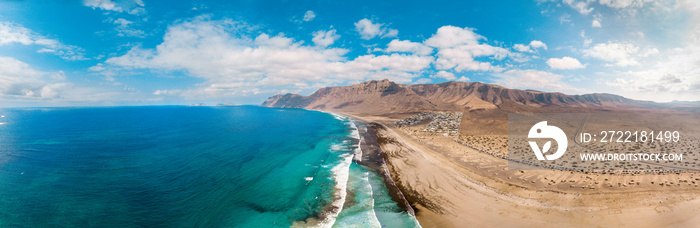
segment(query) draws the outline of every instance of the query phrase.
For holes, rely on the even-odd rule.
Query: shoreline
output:
[[[381,179],[382,185],[387,191],[390,200],[394,202],[402,212],[407,213],[415,224],[419,224],[414,209],[396,184],[393,180],[391,174],[387,168],[387,164],[385,160],[385,156],[378,142],[373,123],[369,123],[361,119],[354,116],[343,113],[336,113],[317,110],[312,110],[323,112],[331,115],[340,120],[349,122],[353,125],[358,134],[349,136],[357,141],[354,145],[359,152],[351,153],[347,158],[349,162],[348,165],[356,164],[361,166]],[[345,195],[343,189],[349,191],[346,186],[342,188],[336,188],[334,195],[336,199],[328,205],[317,215],[306,219],[302,221],[295,221],[292,227],[302,227],[311,226],[328,227],[333,226],[336,222],[337,216],[341,214],[348,199]],[[351,192],[347,192],[348,195],[355,195]],[[335,195],[339,192],[343,192],[339,195]],[[342,201],[340,205],[335,204]],[[349,197],[354,199],[354,196]],[[336,200],[343,199],[340,201]]]
[[[405,196],[401,190],[394,181],[390,172],[389,171],[385,157],[385,153],[381,150],[380,143],[377,141],[380,140],[375,131],[376,123],[369,123],[349,115],[343,114],[353,119],[356,123],[360,137],[360,149],[362,152],[362,159],[355,159],[354,162],[364,166],[381,178],[382,178],[384,185],[387,189],[392,200],[397,203],[400,208],[412,216],[415,216],[415,210],[409,200]]]

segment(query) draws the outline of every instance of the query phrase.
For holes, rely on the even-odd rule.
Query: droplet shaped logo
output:
[[[551,147],[551,141],[546,141],[541,150],[535,141],[528,141],[535,154],[538,160],[554,160],[562,157],[566,150],[568,145],[567,137],[565,133],[560,128],[551,125],[547,125],[547,121],[542,121],[535,124],[530,130],[528,134],[528,138],[540,139],[545,138],[550,138],[556,141],[558,146],[557,151],[553,154],[543,155],[548,152]]]

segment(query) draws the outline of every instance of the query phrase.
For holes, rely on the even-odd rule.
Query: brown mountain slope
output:
[[[271,97],[261,105],[271,107],[302,108],[309,109],[372,114],[395,113],[420,110],[432,110],[437,107],[421,96],[416,93],[405,85],[396,84],[388,80],[380,81],[368,81],[358,84],[350,86],[329,87],[323,88],[308,96],[301,96],[292,94],[278,95]]]
[[[566,111],[576,112],[602,110],[643,108],[654,103],[633,100],[610,94],[567,95],[560,93],[550,93],[528,90],[509,89],[496,85],[477,82],[449,82],[438,84],[405,85],[397,84],[385,79],[381,81],[368,81],[350,86],[329,87],[323,88],[308,96],[302,96],[293,94],[277,95],[269,98],[261,105],[268,107],[302,108],[309,109],[355,113],[372,114],[408,113],[427,110],[478,111],[496,109],[508,112],[531,111],[543,112]]]
[[[417,112],[424,111],[464,111],[460,133],[470,135],[499,134],[507,134],[507,114],[515,112],[528,112],[543,113],[568,112],[649,111],[667,110],[671,108],[679,110],[678,106],[628,99],[618,95],[604,94],[568,95],[561,93],[552,93],[528,90],[509,89],[501,86],[476,82],[449,82],[437,84],[404,85],[394,83],[388,80],[375,81],[373,80],[354,85],[323,88],[308,96],[302,96],[294,94],[276,95],[267,99],[262,105],[268,107],[299,108],[319,110],[359,115],[384,116],[393,119],[404,118]]]

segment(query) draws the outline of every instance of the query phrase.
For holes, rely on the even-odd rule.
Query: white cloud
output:
[[[394,37],[398,35],[398,30],[387,28],[381,23],[373,23],[370,19],[365,18],[355,23],[356,31],[360,34],[362,39],[366,39],[367,40],[371,39],[375,37],[383,37],[381,38],[390,37]]]
[[[481,41],[486,39],[482,36],[477,34],[470,28],[461,28],[453,26],[444,26],[438,29],[437,33],[432,36],[423,43],[427,45],[438,48],[437,57],[435,64],[435,68],[439,70],[445,70],[454,68],[458,72],[468,70],[491,71],[499,71],[503,68],[497,66],[493,66],[491,63],[478,61],[474,58],[487,57],[498,60],[501,60],[510,55],[512,53],[503,48],[481,43]]]
[[[116,5],[116,3],[110,0],[84,0],[83,3],[86,6],[94,8],[92,9],[98,8],[103,10],[121,12],[124,10],[122,8]]]
[[[594,10],[594,8],[593,7],[589,7],[590,1],[586,0],[577,1],[575,0],[563,0],[563,2],[580,13],[584,15],[588,15],[590,12]]]
[[[692,0],[680,0],[676,2],[676,4],[675,8],[678,9],[684,9],[693,13],[700,13],[700,1]],[[699,16],[697,14],[693,14],[697,17]]]
[[[581,64],[577,59],[570,57],[564,57],[562,58],[551,58],[546,61],[547,64],[553,69],[581,69],[586,67],[586,65]]]
[[[559,19],[560,24],[568,23],[571,22],[571,18],[570,20],[571,15],[567,14],[563,14]]]
[[[336,29],[331,29],[333,30],[325,31],[318,31],[313,34],[313,36],[312,40],[315,44],[319,46],[326,47],[331,45],[341,36],[336,34]]]
[[[433,53],[433,48],[427,46],[421,43],[413,42],[406,40],[401,40],[395,39],[390,42],[387,46],[387,48],[383,51],[388,52],[406,52],[413,53],[419,55],[429,55]]]
[[[313,88],[341,83],[386,78],[399,82],[410,82],[433,63],[433,57],[394,53],[389,55],[365,55],[349,60],[344,56],[349,50],[338,48],[325,48],[321,46],[309,46],[282,35],[272,36],[263,33],[254,34],[253,30],[244,25],[228,20],[219,20],[213,21],[203,17],[199,17],[170,26],[167,30],[162,42],[154,49],[133,48],[126,54],[106,60],[106,68],[115,68],[123,70],[142,69],[177,71],[181,70],[194,77],[205,80],[191,91],[183,91],[182,95],[213,96],[242,96],[248,93],[259,93],[271,90],[279,91],[283,89],[295,90]]]
[[[633,75],[635,79],[615,78],[614,82],[606,82],[606,85],[630,91],[641,92],[686,92],[692,89],[693,86],[698,87],[700,83],[695,80],[691,80],[681,76],[672,74],[658,74],[658,71],[639,71],[635,72],[627,72],[623,74]],[[700,88],[694,88],[695,91],[700,90]],[[688,83],[689,81],[693,81],[693,83]]]
[[[532,40],[528,45],[522,44],[517,44],[513,45],[513,49],[514,49],[519,52],[527,52],[531,53],[534,52],[535,49],[542,49],[547,50],[547,47],[545,43],[541,41],[537,40]]]
[[[615,10],[632,14],[632,15],[636,13],[636,9],[644,7],[646,5],[657,5],[657,3],[664,1],[654,0],[562,0],[561,2],[566,5],[583,15],[589,15],[595,8],[590,5],[597,3],[601,5],[601,6],[605,6]],[[558,2],[557,0],[554,2]]]
[[[101,62],[96,65],[88,68],[89,71],[102,71],[106,69]]]
[[[113,23],[118,26],[116,28],[117,34],[118,36],[137,37],[143,37],[145,36],[145,32],[141,30],[131,28],[130,26],[135,23],[122,18],[119,18],[113,21]]]
[[[470,78],[462,76],[462,77],[459,78],[455,81],[466,82],[470,81]]]
[[[0,45],[4,45],[12,43],[19,43],[25,45],[29,45],[35,42],[34,34],[30,30],[18,25],[7,22],[0,22]]]
[[[541,49],[547,50],[547,46],[544,42],[537,40],[532,40],[529,45],[531,47],[534,49],[543,48]]]
[[[398,34],[398,30],[394,29],[388,29],[385,31],[387,32],[382,35],[382,38],[387,38],[396,37]]]
[[[153,95],[159,96],[168,95],[177,95],[181,93],[183,91],[179,90],[155,90],[157,91],[153,92]]]
[[[591,26],[595,28],[599,28],[602,27],[601,23],[602,15],[598,14],[597,14],[595,15],[594,16],[594,20],[592,22]]]
[[[612,80],[605,82],[605,85],[621,90],[625,95],[639,99],[659,101],[686,100],[700,100],[700,54],[700,36],[696,36],[694,40],[680,48],[669,50],[659,54],[653,64],[648,65],[624,72],[618,72],[608,75]],[[697,29],[694,34],[700,34]]]
[[[98,9],[108,11],[112,11],[121,13],[124,12],[135,15],[140,15],[145,13],[145,9],[143,8],[145,5],[142,0],[120,1],[119,5],[115,2],[111,0],[83,0],[83,5],[89,7],[93,9]]]
[[[495,83],[508,88],[525,89],[532,89],[553,92],[562,92],[570,94],[576,94],[588,92],[587,90],[576,88],[561,80],[565,77],[560,75],[548,72],[535,70],[525,70],[515,69],[493,74]]]
[[[619,9],[631,7],[632,8],[642,8],[644,5],[648,3],[653,3],[657,1],[655,0],[599,0],[600,5],[605,5],[609,7]]]
[[[116,24],[120,26],[125,26],[125,27],[131,24],[132,24],[134,23],[123,18],[119,18],[115,20],[114,19],[114,24]]]
[[[28,29],[20,25],[8,22],[0,21],[0,46],[14,43],[18,43],[24,45],[36,45],[42,47],[36,52],[43,53],[50,53],[67,60],[82,60],[86,58],[83,55],[83,50],[80,48],[75,46],[63,44],[57,40],[47,38]]]
[[[599,74],[606,77],[600,80],[600,84],[609,87],[617,93],[634,99],[649,100],[660,102],[666,102],[676,100],[700,100],[700,55],[696,54],[700,52],[700,3],[696,1],[684,0],[675,2],[675,11],[668,11],[675,14],[681,12],[688,13],[693,16],[688,21],[688,28],[679,34],[684,41],[676,43],[667,43],[663,45],[672,45],[676,47],[659,50],[655,48],[638,48],[629,44],[619,46],[627,47],[617,52],[629,53],[627,57],[622,53],[618,59],[632,58],[628,61],[639,63],[626,71],[609,73],[601,72]],[[641,7],[640,1],[634,1],[638,3],[623,4],[617,1],[617,6],[630,8]],[[635,58],[647,58],[645,62],[640,63]],[[645,34],[639,33],[638,37],[643,38]],[[645,7],[649,2],[643,1]]]
[[[9,57],[0,57],[0,98],[7,99],[49,99],[61,97],[61,92],[71,87],[71,84],[63,82],[66,79],[62,72],[49,73],[36,70],[29,65],[16,59]]]
[[[439,71],[436,75],[432,76],[436,78],[441,78],[445,79],[449,81],[455,80],[456,78],[454,74],[450,72],[443,71]]]
[[[310,21],[312,21],[316,16],[314,12],[310,10],[308,10],[304,15],[303,20],[307,22]]]
[[[693,77],[692,72],[698,70],[685,71],[686,75],[673,74],[674,70],[669,70],[665,69],[659,70],[654,69],[650,70],[629,71],[618,74],[610,81],[605,82],[605,85],[617,89],[624,91],[627,95],[632,96],[638,99],[666,102],[676,100],[700,100],[700,81],[697,77]]]
[[[623,67],[640,65],[635,56],[645,57],[659,53],[658,49],[653,48],[649,49],[640,50],[640,48],[633,44],[628,42],[616,42],[608,41],[610,42],[597,44],[590,48],[583,50],[584,56],[600,59],[614,64],[614,65]]]
[[[437,33],[433,35],[423,43],[427,44],[426,45],[438,48],[449,48],[461,45],[478,45],[481,40],[485,40],[485,37],[475,33],[472,28],[463,28],[452,26],[443,26],[438,29]]]
[[[414,83],[413,81],[413,84],[427,84],[432,83],[432,80],[428,78],[421,78],[417,79]]]
[[[529,45],[520,44],[516,44],[514,46],[513,44],[513,48],[517,51],[522,52],[532,52],[532,51]]]

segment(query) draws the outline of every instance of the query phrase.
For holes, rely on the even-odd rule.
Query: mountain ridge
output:
[[[658,107],[663,105],[649,101],[639,101],[612,94],[602,93],[597,93],[578,95],[569,95],[558,92],[545,92],[530,90],[511,89],[498,85],[479,82],[459,82],[453,81],[436,84],[416,84],[412,85],[400,84],[385,80],[370,80],[353,85],[329,87],[322,88],[307,96],[289,93],[276,95],[268,98],[261,106],[287,108],[300,108],[317,110],[372,114],[405,113],[433,110],[458,111],[499,110],[510,112],[544,112],[567,111],[579,112],[588,111],[600,111],[622,109],[642,109]]]

